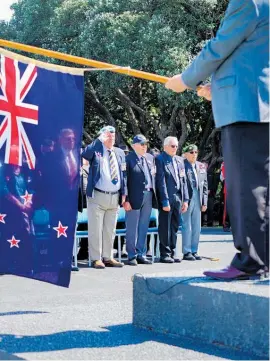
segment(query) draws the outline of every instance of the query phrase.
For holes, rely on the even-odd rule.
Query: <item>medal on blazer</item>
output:
[[[102,158],[102,154],[99,152],[95,152],[96,157],[98,158]]]
[[[156,172],[156,166],[153,166],[151,169],[151,175],[155,176]]]
[[[180,171],[180,177],[184,177],[185,175],[185,171],[186,170],[182,169]]]
[[[206,170],[204,165],[202,164],[200,164],[199,167],[199,172],[202,173],[206,173]]]
[[[100,166],[102,169],[103,165],[103,159],[104,161],[103,156],[100,152],[95,152],[95,155],[97,159],[98,159],[100,163]]]

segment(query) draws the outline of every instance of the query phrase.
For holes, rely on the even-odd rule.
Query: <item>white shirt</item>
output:
[[[116,166],[117,176],[118,180],[116,184],[112,183],[110,170],[109,155],[108,148],[106,148],[103,143],[103,155],[100,159],[100,178],[95,187],[101,190],[111,192],[115,192],[119,190],[120,190],[121,186],[120,179],[120,174],[118,162],[115,153],[113,149],[111,149],[114,160]]]

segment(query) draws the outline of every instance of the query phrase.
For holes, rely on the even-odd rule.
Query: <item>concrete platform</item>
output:
[[[188,337],[211,344],[220,345],[255,355],[260,359],[268,359],[269,355],[269,280],[254,280],[227,282],[213,281],[201,276],[201,272],[191,270],[174,273],[161,273],[144,275],[136,274],[133,281],[133,325],[142,328],[181,337]]]
[[[222,361],[241,360],[258,360],[256,356],[238,350],[185,337],[175,337],[138,328],[132,325],[133,299],[133,284],[131,280],[135,273],[163,273],[184,271],[188,273],[198,271],[201,276],[203,269],[216,267],[221,268],[229,264],[235,252],[230,234],[222,234],[212,229],[201,235],[200,248],[200,255],[216,257],[221,261],[213,262],[206,259],[196,262],[184,261],[180,263],[170,264],[157,263],[150,265],[126,266],[122,268],[108,268],[104,270],[96,270],[87,266],[87,260],[79,263],[80,271],[72,273],[70,289],[66,289],[48,284],[14,276],[0,276],[0,360],[152,360],[192,360],[209,361],[218,360]]]

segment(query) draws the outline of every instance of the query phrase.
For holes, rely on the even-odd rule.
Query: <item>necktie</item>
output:
[[[142,168],[143,168],[145,176],[145,186],[149,185],[148,184],[147,173],[145,161],[145,159],[142,155],[141,160]]]
[[[112,153],[114,153],[110,150],[108,150],[109,154],[109,162],[110,168],[111,180],[113,184],[116,184],[118,181],[116,163],[115,165],[115,160]]]
[[[173,165],[176,179],[177,187],[178,190],[180,187],[180,183],[179,179],[178,170],[177,164],[175,159],[173,156],[172,161]]]
[[[72,181],[76,176],[77,170],[77,168],[75,158],[74,158],[71,153],[72,152],[68,153],[68,160],[69,170],[69,174]]]
[[[197,183],[195,171],[196,173],[196,171],[195,167],[192,166],[192,174],[193,188],[197,188]]]

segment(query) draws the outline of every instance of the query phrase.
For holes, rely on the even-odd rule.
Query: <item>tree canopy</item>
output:
[[[201,49],[207,40],[214,36],[227,4],[226,0],[129,0],[20,0],[13,5],[14,14],[9,23],[1,22],[0,37],[32,45],[124,66],[168,76],[181,72]],[[116,126],[118,133],[118,142],[129,144],[134,134],[142,133],[150,139],[151,146],[161,148],[163,140],[167,135],[174,135],[179,138],[180,150],[184,143],[196,143],[200,150],[200,158],[212,164],[216,163],[220,154],[219,133],[214,127],[211,104],[201,99],[194,92],[189,91],[179,95],[166,90],[164,85],[104,71],[86,73],[85,82],[85,133],[86,141],[94,137],[101,125],[110,124]],[[48,60],[57,63],[57,59]]]

